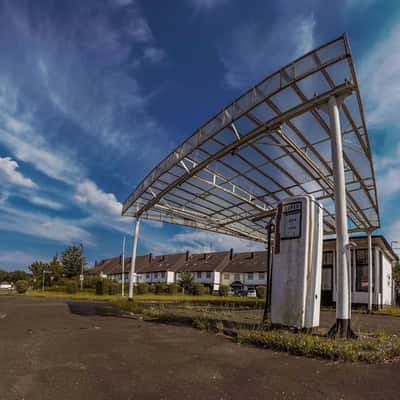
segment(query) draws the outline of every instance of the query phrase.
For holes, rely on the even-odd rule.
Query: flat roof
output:
[[[221,233],[266,243],[265,225],[267,220],[273,216],[278,202],[288,197],[299,195],[311,195],[324,206],[324,234],[335,234],[334,184],[332,168],[329,118],[323,109],[331,95],[343,102],[340,108],[346,187],[349,232],[366,232],[380,227],[379,211],[373,163],[358,83],[350,48],[346,35],[342,36],[304,55],[270,75],[224,108],[197,130],[153,169],[124,201],[122,215],[182,225]]]

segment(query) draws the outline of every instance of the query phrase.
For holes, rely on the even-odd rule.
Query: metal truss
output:
[[[122,215],[182,225],[258,241],[266,242],[265,223],[274,214],[277,203],[286,197],[307,194],[320,201],[324,207],[324,230],[327,235],[335,234],[334,184],[330,145],[331,137],[328,118],[324,111],[327,103],[333,95],[340,103],[347,204],[348,227],[350,232],[369,231],[379,228],[380,224],[374,168],[356,74],[347,37],[343,35],[288,64],[256,85],[219,112],[156,166],[127,198],[123,205]]]

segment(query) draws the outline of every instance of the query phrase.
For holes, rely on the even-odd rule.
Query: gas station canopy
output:
[[[123,215],[193,227],[262,242],[267,242],[265,231],[266,221],[274,215],[277,204],[286,197],[310,194],[324,206],[324,234],[335,234],[335,215],[334,188],[329,117],[326,111],[328,99],[335,96],[340,106],[347,206],[348,227],[350,232],[367,232],[379,228],[380,224],[374,170],[360,94],[351,52],[346,36],[342,36],[297,59],[266,78],[220,111],[156,166],[128,197],[123,206]]]

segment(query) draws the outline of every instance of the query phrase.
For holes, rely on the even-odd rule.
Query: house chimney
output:
[[[230,252],[229,259],[232,260],[233,258],[234,251],[232,247],[230,250]]]
[[[253,259],[254,257],[254,252],[251,252],[250,258]]]
[[[207,253],[204,253],[203,258],[205,261],[207,258]]]
[[[149,253],[148,258],[148,262],[151,263],[152,261],[152,253]]]
[[[186,251],[185,260],[188,261],[189,259],[189,251],[188,250]]]

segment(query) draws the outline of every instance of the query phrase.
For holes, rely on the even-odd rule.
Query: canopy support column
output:
[[[349,242],[347,220],[346,189],[345,184],[344,166],[340,120],[338,100],[335,96],[330,96],[328,103],[328,113],[330,122],[331,140],[331,148],[333,168],[334,188],[335,210],[336,216],[335,220],[336,224],[336,260],[337,290],[336,313],[336,323],[331,329],[329,333],[331,336],[348,337],[353,335],[351,328],[351,309],[349,295],[349,287],[350,289],[348,254]]]
[[[373,301],[373,293],[372,289],[373,285],[373,270],[372,266],[373,262],[372,257],[373,257],[372,250],[372,232],[368,230],[367,234],[368,242],[368,313],[372,313]]]
[[[139,234],[140,218],[136,219],[132,244],[132,255],[130,271],[129,276],[129,288],[128,299],[129,301],[133,301],[133,287],[136,280],[135,266],[138,238]]]

